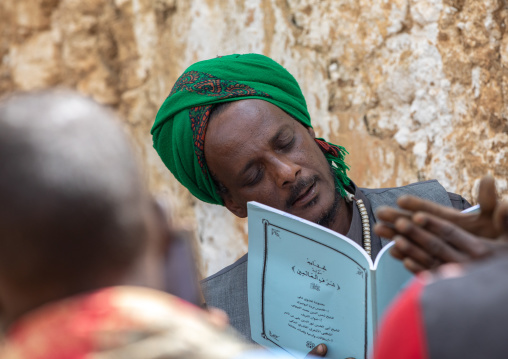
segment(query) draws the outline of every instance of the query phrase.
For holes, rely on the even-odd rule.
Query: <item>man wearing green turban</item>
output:
[[[246,203],[253,200],[313,221],[347,236],[364,248],[374,258],[386,242],[369,229],[377,222],[373,211],[381,205],[395,206],[398,197],[407,193],[445,205],[462,209],[470,205],[461,197],[448,192],[436,181],[429,181],[398,188],[369,190],[357,187],[347,176],[348,167],[343,160],[347,153],[344,148],[315,137],[305,99],[298,84],[292,75],[279,64],[261,54],[225,56],[195,63],[182,74],[159,110],[152,131],[154,147],[169,170],[195,196],[205,202],[222,205],[239,217],[247,217]],[[235,263],[203,281],[202,286],[207,305],[218,307],[228,312],[232,326],[250,340],[250,330],[247,300],[247,254]]]

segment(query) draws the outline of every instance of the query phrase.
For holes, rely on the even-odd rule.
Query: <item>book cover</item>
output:
[[[267,348],[281,348],[298,358],[305,356],[314,346],[323,343],[328,345],[328,358],[366,358],[373,340],[376,323],[392,299],[413,275],[404,268],[402,263],[389,255],[387,246],[380,252],[374,263],[363,249],[350,239],[324,227],[292,215],[255,202],[250,202],[248,206],[249,246],[248,279],[248,294],[252,339]]]

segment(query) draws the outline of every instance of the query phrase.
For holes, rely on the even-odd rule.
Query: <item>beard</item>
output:
[[[334,192],[334,200],[331,206],[326,210],[321,215],[316,222],[318,224],[325,227],[329,228],[335,217],[341,205],[341,197],[337,189]]]
[[[341,201],[342,197],[340,195],[339,191],[335,187],[334,196],[334,200],[331,206],[327,209],[323,211],[321,215],[316,222],[316,223],[325,227],[329,228],[341,206]],[[330,174],[334,180],[337,180],[334,172],[330,164],[329,171],[330,169]]]

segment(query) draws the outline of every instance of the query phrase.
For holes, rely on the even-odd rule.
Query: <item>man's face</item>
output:
[[[208,125],[205,142],[205,156],[209,169],[228,190],[224,197],[226,207],[237,216],[246,218],[247,212],[246,205],[247,201],[256,201],[318,223],[337,205],[337,199],[334,180],[329,165],[320,149],[314,140],[314,130],[305,127],[278,107],[266,101],[250,99],[235,102],[213,118]]]

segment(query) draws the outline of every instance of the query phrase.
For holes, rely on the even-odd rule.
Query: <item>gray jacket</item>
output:
[[[222,309],[228,314],[231,326],[235,328],[245,339],[251,341],[250,323],[247,298],[247,265],[248,255],[246,254],[234,263],[202,281],[201,284],[206,305]],[[470,206],[468,202],[457,194],[449,193],[441,186],[436,179],[395,188],[375,189],[360,189],[368,199],[374,216],[377,208],[381,206],[388,206],[397,207],[396,202],[397,198],[403,195],[411,195],[426,199],[442,205],[456,208],[462,210]],[[376,221],[376,218],[371,218],[371,229]],[[382,245],[386,245],[389,241],[382,239]]]

